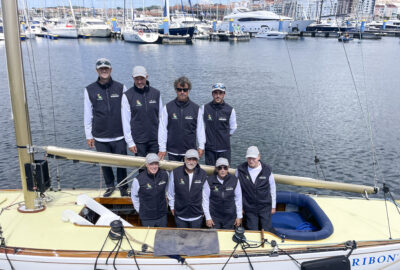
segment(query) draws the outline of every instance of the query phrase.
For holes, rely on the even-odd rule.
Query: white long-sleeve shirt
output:
[[[136,145],[132,137],[131,130],[135,127],[131,127],[131,122],[130,124],[131,118],[131,110],[129,102],[125,94],[124,94],[122,98],[121,112],[123,128],[124,136],[126,142],[128,146],[128,148],[132,147]],[[162,101],[160,95],[159,104],[159,119],[161,119],[162,112],[163,108]]]
[[[209,208],[210,188],[210,187],[207,181],[206,181],[203,187],[203,198],[202,205],[206,220],[208,220],[212,219]],[[238,181],[234,192],[235,196],[236,214],[237,214],[236,218],[242,218],[242,192],[240,184],[240,182]],[[223,180],[221,180],[218,176],[217,179],[221,184],[223,184]]]
[[[86,87],[84,90],[84,119],[85,135],[87,140],[92,139],[94,138],[96,141],[103,142],[117,141],[122,139],[125,137],[123,136],[112,138],[97,138],[93,137],[92,132],[92,128],[93,110],[93,106],[89,98],[89,96]],[[124,84],[123,88],[123,92],[124,92],[128,91]]]
[[[166,151],[166,147],[168,135],[168,114],[166,106],[164,106],[160,120],[158,132],[158,138],[159,150],[160,152],[164,152]],[[198,148],[202,149],[204,150],[206,138],[203,119],[201,117],[200,112],[200,108],[199,111],[197,121],[196,135],[198,144]],[[181,154],[169,152],[170,154],[177,155],[183,155],[185,154]]]
[[[169,176],[168,191],[168,202],[171,210],[174,210],[175,198],[174,178],[174,176],[173,171],[171,171]],[[197,217],[188,218],[184,218],[177,216],[180,219],[184,221],[190,222],[198,219],[201,218],[201,215]],[[193,178],[194,173],[190,173],[192,174],[188,174],[189,178],[189,190],[190,190]],[[203,187],[204,189],[204,184]]]
[[[276,187],[274,177],[271,171],[271,174],[269,178],[270,191],[271,197],[271,206],[272,208],[276,208]],[[250,175],[252,182],[255,183],[257,177],[260,173],[262,169],[262,167],[261,162],[256,168],[252,168],[248,167],[248,171]],[[238,176],[238,170],[236,170],[235,174],[237,178]]]

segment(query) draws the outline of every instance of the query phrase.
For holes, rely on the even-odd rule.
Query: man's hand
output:
[[[198,147],[198,151],[197,149],[199,156],[200,159],[203,155],[204,153],[204,150],[199,148]]]
[[[271,211],[271,213],[272,215],[276,213],[276,208],[272,208]]]
[[[162,159],[163,161],[166,155],[166,152],[160,152],[159,151],[158,156],[161,162]]]
[[[174,209],[171,209],[171,212],[173,216],[175,216]]]
[[[137,153],[137,149],[136,144],[135,146],[129,147],[129,149],[132,153],[136,154]]]
[[[215,225],[212,219],[208,220],[206,220],[206,225],[207,227],[211,228]]]
[[[235,221],[234,226],[239,227],[241,225],[242,221],[242,219],[240,218],[236,218]]]
[[[90,148],[94,148],[95,147],[95,143],[94,139],[87,139],[87,144],[89,147]]]

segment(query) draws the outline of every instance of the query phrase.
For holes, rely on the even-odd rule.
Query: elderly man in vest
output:
[[[228,104],[224,100],[226,88],[222,83],[217,83],[212,86],[212,95],[213,99],[210,103],[203,105],[200,109],[200,115],[204,122],[206,138],[205,149],[205,163],[208,165],[215,165],[216,160],[220,157],[225,157],[230,163],[231,157],[230,137],[235,131],[237,129],[236,116],[235,110]]]
[[[122,100],[122,120],[125,140],[128,146],[129,150],[137,156],[145,156],[149,153],[158,153],[158,132],[159,120],[162,109],[162,103],[160,95],[160,91],[150,86],[146,69],[142,66],[135,66],[133,69],[133,75],[134,85],[124,93]]]
[[[123,132],[121,116],[121,101],[123,93],[127,90],[124,85],[112,79],[111,76],[112,69],[110,61],[104,58],[101,58],[96,61],[96,70],[98,74],[97,81],[87,86],[84,92],[84,120],[85,132],[87,143],[90,148],[96,147],[97,151],[102,152],[127,155],[126,145]],[[115,189],[113,168],[102,166],[103,173],[107,189],[103,196],[108,198],[113,193]],[[127,175],[125,168],[117,168],[117,183],[120,183]],[[127,189],[127,185],[119,187],[121,196],[128,196]]]
[[[174,161],[183,161],[186,151],[190,149],[198,149],[199,155],[200,158],[204,153],[205,135],[203,121],[199,114],[199,106],[189,99],[189,93],[192,87],[192,85],[188,78],[183,76],[174,81],[174,86],[177,97],[171,101],[164,107],[160,121],[158,138],[159,140],[159,157],[162,161],[168,151],[168,159]],[[196,137],[198,144],[198,148],[196,146]]]
[[[175,223],[178,228],[200,228],[203,222],[202,195],[203,187],[207,176],[205,171],[198,165],[199,157],[198,151],[194,149],[189,149],[185,154],[184,165],[177,168],[171,171],[168,187],[168,195],[169,205],[172,213],[175,217]]]
[[[240,182],[242,190],[244,215],[246,219],[246,227],[250,230],[260,230],[259,224],[261,224],[261,228],[268,231],[275,232],[272,226],[271,215],[275,213],[276,203],[276,192],[275,181],[270,167],[264,163],[260,161],[261,156],[257,147],[255,146],[250,146],[247,150],[246,155],[247,161],[237,167],[236,174]]]
[[[142,226],[151,227],[167,227],[167,206],[166,195],[168,179],[168,175],[166,171],[159,168],[159,160],[157,154],[151,153],[146,156],[146,170],[142,171],[133,181],[131,189],[131,197],[135,209],[139,214]]]
[[[215,168],[217,172],[213,175],[208,177],[203,189],[203,210],[205,215],[207,227],[221,229],[232,229],[241,225],[242,217],[242,193],[239,181],[236,176],[229,174],[229,161],[225,158],[219,158],[216,162]]]

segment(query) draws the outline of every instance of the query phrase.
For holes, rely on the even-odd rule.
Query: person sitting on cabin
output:
[[[133,181],[131,189],[131,197],[134,208],[139,213],[139,217],[143,226],[150,227],[167,227],[167,208],[166,193],[167,189],[168,175],[166,171],[159,168],[159,159],[156,153],[151,153],[146,156],[146,170],[142,171]]]
[[[236,175],[240,181],[243,197],[243,204],[244,216],[246,220],[246,228],[250,230],[259,230],[259,223],[261,223],[261,228],[268,231],[275,232],[272,226],[271,215],[275,213],[276,209],[276,189],[274,177],[269,166],[260,161],[261,156],[257,146],[250,146],[247,150],[246,154],[247,162],[242,163],[236,170]]]
[[[203,188],[203,210],[205,215],[207,227],[221,229],[234,229],[234,226],[239,227],[242,221],[242,193],[239,180],[234,175],[230,175],[228,171],[229,169],[229,163],[227,159],[221,157],[216,162],[215,168],[216,170],[214,175],[208,177]]]
[[[207,177],[206,172],[202,169],[200,167],[198,163],[199,159],[199,154],[197,150],[193,149],[189,149],[185,154],[184,165],[177,168],[170,172],[170,176],[168,188],[168,198],[171,211],[175,218],[175,223],[178,228],[201,228],[203,222],[202,197],[202,190]]]

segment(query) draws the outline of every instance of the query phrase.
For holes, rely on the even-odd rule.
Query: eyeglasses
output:
[[[218,166],[217,169],[218,171],[223,170],[228,170],[228,166]]]
[[[186,92],[187,92],[190,90],[187,88],[176,88],[177,93],[178,92],[183,92],[181,91]]]
[[[225,90],[226,88],[223,83],[217,83],[213,85],[212,88],[212,89],[216,89],[214,90],[218,89]]]

